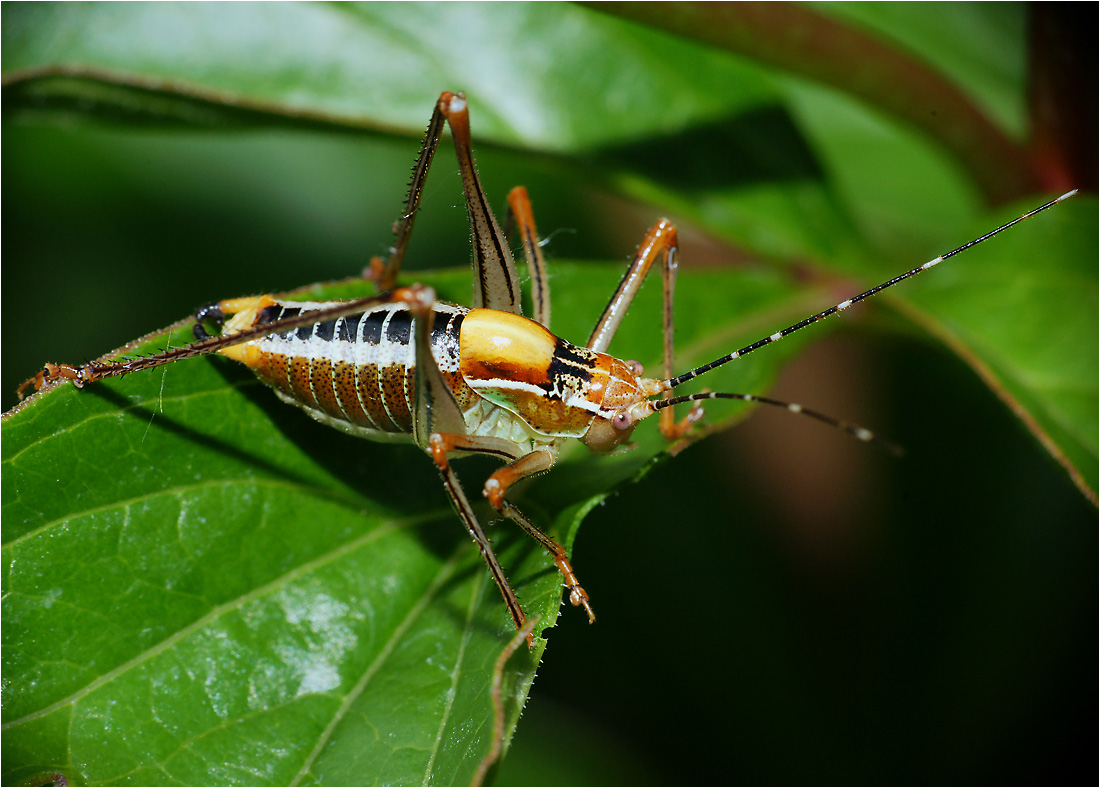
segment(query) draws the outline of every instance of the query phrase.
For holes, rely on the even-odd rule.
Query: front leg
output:
[[[594,328],[586,347],[601,352],[606,352],[629,307],[655,262],[661,260],[663,311],[663,356],[664,380],[673,375],[674,334],[674,302],[675,282],[678,265],[676,258],[678,246],[678,230],[668,219],[660,219],[647,233],[635,256]],[[703,415],[702,407],[697,401],[685,417],[677,423],[671,408],[662,409],[659,427],[663,436],[670,441],[683,437]]]
[[[505,497],[512,484],[524,478],[549,470],[556,459],[556,451],[549,449],[537,449],[521,457],[492,474],[486,482],[483,493],[497,511],[520,526],[526,533],[546,549],[553,559],[563,579],[563,583],[568,591],[571,604],[584,607],[591,623],[595,623],[595,615],[589,603],[589,595],[580,585],[564,547],[533,523]]]
[[[595,622],[595,616],[589,603],[589,596],[580,584],[564,547],[532,522],[513,504],[505,496],[510,487],[521,479],[547,471],[553,466],[558,451],[554,445],[520,455],[515,446],[499,439],[466,435],[436,434],[431,436],[432,453],[438,465],[443,462],[447,454],[454,452],[477,453],[509,458],[513,461],[491,474],[482,491],[492,506],[501,514],[518,525],[547,551],[553,559],[561,575],[571,603],[584,608],[591,624]],[[507,601],[509,591],[501,590]]]

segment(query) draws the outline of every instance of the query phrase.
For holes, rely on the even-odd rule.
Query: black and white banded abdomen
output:
[[[304,408],[317,419],[350,432],[375,439],[397,438],[412,435],[415,395],[416,363],[411,312],[402,304],[384,304],[358,314],[309,325],[285,333],[266,336],[247,343],[259,349],[260,353],[247,362],[260,379],[274,388],[284,400]],[[478,396],[465,384],[459,370],[460,326],[469,309],[439,302],[435,307],[431,343],[436,362],[462,410],[477,402]],[[332,303],[304,302],[278,302],[257,312],[256,326],[330,307]]]

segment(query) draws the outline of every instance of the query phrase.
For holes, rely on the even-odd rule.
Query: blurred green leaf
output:
[[[479,139],[539,150],[571,151],[678,130],[768,99],[767,80],[754,69],[701,47],[566,5],[505,5],[491,10],[445,3],[407,6],[303,3],[269,8],[258,6],[224,7],[179,3],[129,8],[81,2],[69,7],[32,6],[13,10],[5,23],[3,65],[9,108],[31,113],[89,114],[140,122],[212,123],[246,121],[282,124],[292,120],[328,125],[420,134],[426,125],[425,110],[443,89],[467,91],[472,114],[479,119]],[[528,40],[537,38],[542,56],[529,51]]]
[[[732,4],[684,3],[668,6],[646,3],[592,3],[600,9],[738,54],[787,75],[837,89],[931,139],[968,171],[975,183],[991,200],[1002,201],[1033,187],[1037,180],[1022,146],[1019,124],[1007,131],[989,116],[989,109],[1018,109],[1023,106],[1024,14],[1003,6],[957,5],[939,7],[934,14],[916,10],[875,8],[875,4],[818,5],[749,3]]]

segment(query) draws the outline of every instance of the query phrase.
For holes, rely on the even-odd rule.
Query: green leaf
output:
[[[967,253],[966,265],[952,266],[940,276],[927,277],[908,292],[913,306],[905,312],[956,351],[1044,444],[1080,488],[1095,498],[1097,479],[1098,427],[1094,391],[1100,350],[1095,332],[1085,330],[1100,311],[1096,291],[1096,267],[1089,258],[1100,244],[1091,222],[1098,209],[1095,198],[1081,196],[1059,206],[1060,210],[1007,246],[987,245]],[[997,221],[1008,221],[1024,209],[1022,203],[1000,212]]]
[[[51,770],[91,782],[345,782],[468,781],[488,749],[488,677],[512,626],[475,550],[462,533],[427,459],[416,448],[367,444],[312,422],[280,403],[247,372],[227,361],[203,359],[76,390],[67,384],[33,398],[4,421],[5,618],[18,646],[5,650],[5,739],[16,747],[45,721],[62,714],[67,723],[49,739],[18,749],[9,780]],[[679,302],[698,314],[714,314],[733,297],[735,319],[718,334],[707,320],[684,320],[681,333],[694,361],[716,341],[743,341],[760,315],[787,308],[791,293],[776,277],[714,273],[685,281]],[[565,535],[616,480],[634,475],[662,449],[651,435],[636,452],[598,464],[573,454],[535,501],[541,520]],[[560,584],[551,560],[511,534],[501,535],[509,575],[529,612],[552,626],[559,608]],[[557,267],[554,284],[582,301],[591,315],[618,277],[609,267]],[[506,691],[511,724],[536,668],[541,647],[513,662]],[[312,288],[301,297],[345,296],[368,288],[363,281],[339,287]],[[735,387],[756,388],[765,366],[725,374]],[[466,289],[465,272],[427,279],[445,292]],[[166,345],[160,335],[126,352],[142,354]],[[637,308],[657,312],[653,287]]]
[[[711,359],[965,242],[1046,198],[1018,187],[1020,173],[1042,164],[1021,148],[1000,181],[879,104],[816,81],[808,55],[796,78],[783,68],[579,7],[558,5],[28,4],[6,8],[3,32],[5,230],[4,403],[44,359],[79,362],[225,296],[280,290],[356,272],[385,245],[432,102],[443,88],[468,92],[480,171],[497,206],[511,184],[528,185],[551,260],[555,333],[582,342],[647,225],[664,212],[681,224],[683,267],[705,258],[736,266],[717,272],[682,271],[677,303],[678,366]],[[203,359],[77,391],[66,385],[3,419],[5,782],[58,773],[77,783],[466,783],[490,748],[489,675],[512,633],[497,593],[450,510],[431,465],[412,447],[374,445],[331,432],[281,404],[233,363]],[[970,366],[1035,438],[1027,472],[986,459],[973,467],[1003,477],[999,495],[1021,519],[983,529],[991,504],[955,503],[852,474],[861,499],[895,493],[917,521],[939,522],[958,509],[959,525],[912,537],[908,552],[924,564],[946,531],[986,539],[989,551],[1045,544],[1053,524],[1074,522],[1071,486],[1036,500],[1042,520],[1013,505],[1014,473],[1034,479],[1046,451],[1092,501],[1097,487],[1096,199],[1082,195],[854,311],[707,376],[699,385],[760,394],[804,341],[843,326],[880,330],[878,342],[934,342]],[[747,676],[813,652],[752,624],[779,615],[791,578],[754,567],[748,557],[707,546],[684,570],[671,559],[699,523],[728,535],[753,533],[748,504],[736,499],[715,515],[700,502],[740,479],[763,491],[762,471],[700,446],[668,463],[687,480],[724,474],[708,495],[667,488],[652,465],[666,447],[646,424],[636,452],[611,459],[570,451],[554,471],[524,487],[520,502],[533,519],[572,544],[581,522],[621,482],[650,474],[606,511],[634,512],[614,558],[593,562],[594,527],[580,531],[576,564],[602,621],[585,636],[571,695],[597,697],[585,675],[640,675],[611,706],[635,707],[639,685],[684,704],[699,693],[651,681],[687,654],[657,659],[650,634],[693,645],[689,658],[732,677],[733,697],[704,692],[715,704],[740,707],[742,680],[726,663],[734,648]],[[1023,99],[1021,10],[978,13],[942,9],[938,26],[956,40],[1006,42],[999,47],[945,47],[927,56],[1014,140]],[[410,268],[455,265],[454,274],[421,274],[459,303],[468,302],[468,232],[449,150],[437,159],[410,252]],[[523,601],[549,628],[556,620],[561,586],[546,557],[508,526],[490,531]],[[990,405],[963,385],[945,391],[937,376],[918,378],[923,405],[905,412],[911,422],[979,420]],[[647,287],[611,350],[657,368],[659,287]],[[913,49],[936,37],[900,12],[831,11]],[[508,739],[545,644],[508,662],[504,696]],[[904,433],[913,458],[956,444],[999,446],[1000,434],[952,431]],[[1020,674],[1005,668],[973,730],[995,729]],[[605,580],[620,563],[639,567],[623,582],[638,613],[606,616],[600,600],[616,596]],[[757,720],[784,717],[790,682],[745,710]],[[900,607],[906,643],[943,609]],[[815,373],[805,405],[822,408],[841,367]],[[492,466],[470,460],[458,466],[472,498]],[[874,404],[857,399],[836,414],[879,427]],[[985,592],[1000,601],[1018,589],[1016,565]],[[614,641],[607,671],[594,644],[621,625],[635,629]],[[742,410],[714,403],[704,424],[717,431]],[[545,764],[576,750],[543,742],[533,749]],[[948,683],[931,680],[927,703],[955,701]],[[697,566],[724,555],[714,593]],[[1013,204],[992,210],[978,196],[1008,188]],[[985,554],[960,551],[960,576],[985,563]],[[774,508],[809,494],[808,487],[782,488]],[[910,461],[897,473],[924,478],[931,466]],[[714,616],[734,622],[735,646],[724,639]],[[1035,639],[1053,649],[1068,636],[1043,630]],[[563,626],[542,633],[568,644],[569,609]],[[767,748],[749,747],[739,755],[769,761]],[[563,257],[619,262],[567,266]],[[966,632],[1002,630],[966,619]]]
[[[26,8],[13,13],[5,26],[3,71],[14,96],[6,99],[24,112],[95,113],[138,121],[213,124],[226,121],[281,122],[288,120],[419,134],[426,124],[425,110],[444,87],[468,92],[472,114],[480,118],[479,138],[539,150],[577,150],[612,142],[672,132],[767,99],[766,80],[751,68],[704,49],[569,6],[504,6],[493,11],[448,5],[401,6],[302,3],[278,8],[208,8],[184,4],[128,9],[86,3],[72,8]],[[525,37],[536,35],[553,58],[520,57]]]

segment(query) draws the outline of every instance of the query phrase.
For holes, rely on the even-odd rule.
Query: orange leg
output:
[[[494,472],[485,483],[484,494],[494,508],[503,515],[517,524],[549,553],[557,566],[569,595],[570,602],[575,606],[583,606],[591,623],[595,623],[595,615],[589,603],[589,596],[579,583],[564,547],[535,525],[504,496],[512,484],[524,478],[549,470],[554,463],[555,453],[549,450],[535,450]]]
[[[663,283],[663,322],[664,350],[663,354],[664,378],[669,379],[673,373],[674,333],[674,297],[676,272],[678,267],[676,259],[678,236],[676,227],[668,219],[661,219],[649,229],[636,254],[592,332],[586,347],[605,353],[625,314],[655,262],[660,259]],[[695,403],[687,415],[677,423],[671,408],[664,408],[660,415],[660,431],[668,441],[676,440],[686,434],[703,415],[702,405]]]
[[[458,479],[450,465],[448,454],[457,451],[478,451],[513,458],[517,452],[514,444],[499,440],[466,436],[462,414],[432,354],[430,342],[435,295],[431,288],[419,285],[393,290],[391,298],[407,303],[413,315],[417,362],[414,424],[413,429],[415,442],[427,451],[437,468],[454,506],[486,563],[517,629],[521,629],[527,624],[527,617]],[[528,646],[534,645],[533,635],[528,635]]]
[[[589,596],[580,584],[564,547],[532,522],[514,505],[504,497],[512,484],[524,478],[549,470],[554,463],[556,452],[550,449],[539,449],[522,456],[493,473],[486,482],[483,493],[493,507],[504,516],[517,524],[549,553],[561,574],[572,605],[584,607],[591,623],[595,622],[595,616],[589,604]],[[430,451],[438,466],[445,461],[448,453],[459,451],[493,454],[500,457],[505,454],[493,439],[453,434],[432,434]],[[502,592],[507,600],[507,594],[502,587]]]
[[[540,247],[538,233],[528,193],[524,187],[518,186],[511,190],[507,198],[509,208],[505,221],[505,233],[510,234],[511,224],[515,224],[522,240],[527,265],[531,275],[531,293],[533,308],[533,319],[548,329],[550,325],[550,298],[547,272],[545,262]]]

